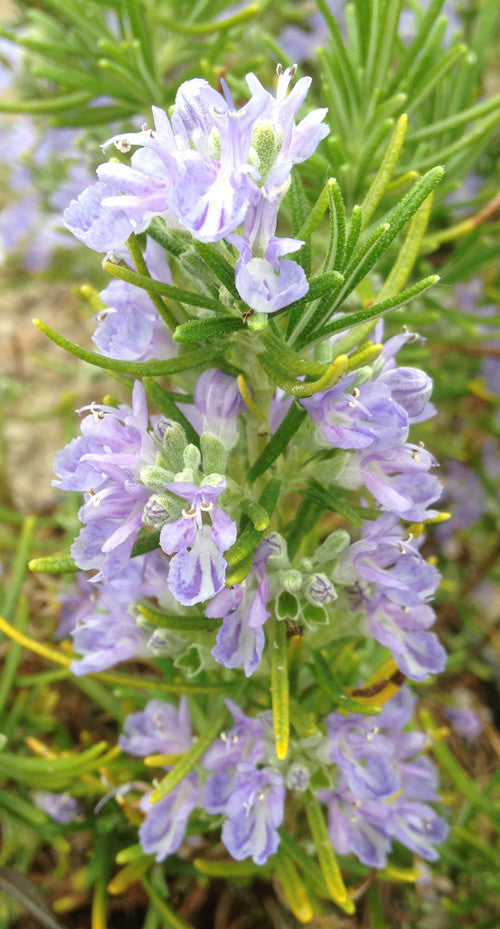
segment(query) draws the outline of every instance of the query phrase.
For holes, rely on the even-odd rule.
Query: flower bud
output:
[[[350,536],[346,530],[340,529],[329,534],[317,550],[314,556],[314,560],[316,564],[324,564],[337,558],[343,552],[347,549],[350,544]]]
[[[433,385],[432,380],[424,371],[411,367],[396,367],[381,375],[380,380],[390,388],[392,398],[405,409],[411,420],[419,420],[427,411],[431,412],[428,402],[431,394]]]
[[[289,563],[287,551],[287,543],[283,536],[276,532],[271,532],[264,540],[261,544],[259,551],[265,551],[269,566],[276,568],[285,568]]]
[[[333,585],[326,575],[322,573],[316,573],[308,579],[304,589],[305,596],[310,602],[316,605],[323,605],[331,602],[337,598],[337,594]]]
[[[279,578],[280,584],[283,589],[290,592],[298,591],[302,586],[303,580],[302,575],[297,569],[289,569],[289,570],[279,572]]]
[[[211,433],[203,433],[200,438],[203,464],[203,471],[209,474],[214,472],[225,473],[227,462],[227,452],[223,442]]]
[[[171,482],[174,476],[172,472],[158,466],[149,465],[144,467],[140,471],[140,479],[143,484],[155,490],[163,490],[166,483]]]
[[[303,792],[308,788],[311,776],[311,773],[307,765],[303,762],[298,761],[291,764],[285,779],[286,787],[290,790],[294,790],[299,792]]]
[[[215,435],[227,448],[232,445],[236,437],[236,416],[246,408],[239,390],[237,380],[233,377],[215,369],[207,369],[198,379],[194,393],[194,404],[197,411],[201,414],[203,431]]]
[[[142,521],[144,525],[156,528],[160,528],[167,522],[180,515],[181,508],[180,501],[176,500],[171,494],[154,494],[149,499],[144,507],[142,515]]]
[[[350,455],[349,451],[336,451],[334,455],[325,460],[315,463],[314,468],[314,475],[316,480],[322,483],[331,484],[335,484],[338,478],[342,472]]]
[[[185,467],[191,469],[195,472],[199,469],[201,462],[201,454],[199,449],[193,444],[188,444],[184,450],[183,455],[183,459]]]
[[[183,454],[187,444],[187,439],[184,430],[180,424],[174,421],[166,420],[161,420],[155,427],[155,436],[161,441],[162,451],[171,468],[175,471],[183,470],[184,465],[184,459]]]

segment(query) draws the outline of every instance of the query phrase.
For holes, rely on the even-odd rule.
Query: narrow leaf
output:
[[[235,269],[228,259],[223,255],[216,246],[209,243],[203,243],[193,239],[193,246],[206,265],[210,268],[217,278],[226,288],[233,297],[237,300],[241,299],[235,284]]]
[[[381,711],[381,707],[377,705],[373,705],[363,704],[358,702],[345,693],[340,683],[333,674],[329,665],[320,652],[317,651],[312,654],[312,662],[314,669],[314,673],[316,680],[320,687],[328,696],[332,702],[332,708],[349,713],[358,713],[361,715],[378,715]]]
[[[307,220],[299,230],[296,238],[305,240],[309,238],[317,228],[326,211],[329,201],[328,188],[331,179],[326,183],[313,207]]]
[[[398,256],[378,296],[381,301],[398,294],[408,279],[419,254],[422,241],[427,227],[432,205],[433,192],[431,192],[411,219],[406,237]]]
[[[346,246],[346,216],[344,202],[337,180],[332,178],[328,183],[328,191],[330,218],[330,238],[329,245],[324,267],[325,271],[333,269],[341,270],[344,266],[344,258]]]
[[[301,871],[316,894],[321,898],[329,900],[330,896],[329,892],[320,869],[312,857],[304,852],[297,840],[288,833],[282,828],[279,829],[281,842],[281,846],[287,853],[299,866]]]
[[[203,35],[207,35],[217,32],[222,32],[230,30],[245,23],[249,20],[255,18],[259,11],[259,5],[256,3],[251,3],[243,9],[223,19],[209,21],[202,23],[195,23],[191,24],[183,22],[181,18],[169,19],[164,19],[163,24],[174,32],[190,36]]]
[[[34,573],[52,574],[55,575],[77,572],[79,569],[71,556],[56,556],[51,556],[33,559],[29,561],[28,566],[29,570]]]
[[[352,504],[342,495],[326,489],[322,487],[314,481],[308,487],[301,491],[302,495],[310,497],[314,501],[323,505],[325,509],[329,509],[340,514],[349,522],[360,529],[363,523],[362,517],[356,511]]]
[[[274,462],[285,449],[307,415],[305,409],[296,403],[292,403],[291,407],[280,425],[258,458],[253,464],[250,469],[247,476],[248,482],[251,484],[265,472]]]
[[[94,352],[82,348],[58,333],[40,320],[34,318],[33,323],[52,341],[76,357],[104,370],[114,371],[139,377],[148,376],[166,376],[203,365],[219,351],[216,347],[204,347],[166,361],[156,361],[136,362],[111,359]]]
[[[374,320],[390,312],[400,308],[412,299],[437,283],[440,279],[438,275],[433,275],[406,289],[396,296],[380,302],[369,307],[344,316],[334,321],[314,335],[310,342],[322,340],[335,333],[349,328],[354,325],[366,323],[370,320]]]
[[[377,173],[361,205],[363,220],[363,228],[367,225],[376,208],[381,200],[391,178],[399,157],[404,141],[408,123],[408,117],[404,113],[398,120],[384,157]]]
[[[305,383],[291,379],[288,371],[275,359],[266,353],[257,356],[262,367],[277,386],[296,397],[309,397],[320,391],[328,389],[336,383],[347,369],[349,361],[347,355],[341,355],[335,358],[323,374],[317,380]]]
[[[173,337],[176,342],[185,343],[197,342],[203,340],[225,339],[229,335],[244,328],[244,324],[242,318],[219,316],[214,318],[200,319],[191,320],[178,326],[174,332]]]
[[[237,565],[246,558],[250,554],[253,556],[255,549],[262,539],[262,532],[266,530],[257,530],[253,525],[249,525],[243,531],[234,544],[225,554],[226,561],[230,567]],[[260,497],[258,506],[266,512],[269,520],[268,525],[271,519],[278,500],[281,486],[280,481],[273,477],[265,487]]]
[[[326,825],[319,802],[314,794],[309,791],[306,797],[306,812],[311,832],[316,848],[322,874],[333,901],[348,914],[353,914],[355,910],[354,904],[348,895],[336,857],[328,833]]]
[[[1,867],[0,872],[0,888],[3,892],[17,900],[19,904],[30,912],[32,916],[48,929],[63,929],[62,925],[54,917],[47,904],[30,878],[20,872],[11,868]]]
[[[39,99],[31,101],[0,101],[0,112],[44,114],[53,114],[68,109],[73,106],[82,107],[92,99],[93,94],[86,92],[80,92],[47,99]]]
[[[184,616],[176,614],[168,614],[145,603],[138,603],[137,608],[143,617],[154,625],[163,628],[171,629],[182,632],[213,631],[217,631],[220,625],[219,619],[209,619],[203,616]]]
[[[205,730],[181,759],[162,780],[158,786],[154,789],[150,797],[151,804],[158,802],[183,780],[199,760],[208,748],[212,741],[220,735],[228,712],[225,707],[222,711],[217,713],[211,723],[208,723]]]
[[[251,879],[262,875],[263,870],[262,866],[255,865],[252,860],[239,861],[195,858],[193,862],[194,867],[202,874],[215,878],[218,877],[231,880]]]
[[[109,274],[150,293],[165,296],[184,304],[213,310],[218,313],[223,309],[222,305],[217,301],[200,293],[191,292],[153,279],[145,275],[134,273],[128,268],[113,263],[105,260],[103,267]]]
[[[276,870],[284,896],[293,914],[300,923],[309,923],[314,914],[306,889],[300,877],[292,857],[280,846],[276,858]]]
[[[345,250],[344,266],[351,257],[360,235],[362,227],[363,219],[362,211],[360,205],[355,205],[353,208],[347,234]]]
[[[271,692],[274,736],[277,757],[281,761],[285,759],[288,753],[290,722],[289,717],[289,695],[287,630],[286,623],[279,621],[274,617],[272,621],[271,662]]]

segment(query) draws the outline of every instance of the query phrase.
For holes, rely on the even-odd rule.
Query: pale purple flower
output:
[[[427,804],[421,802],[400,797],[387,809],[387,831],[390,836],[400,842],[416,854],[427,860],[437,860],[439,855],[434,846],[443,842],[449,833],[449,828],[445,820],[438,816],[434,809]]]
[[[204,432],[213,434],[228,448],[235,442],[237,431],[237,416],[246,410],[246,406],[238,386],[237,379],[216,369],[212,368],[203,372],[197,380],[194,392],[194,409],[186,410],[186,414],[195,428],[200,434]]]
[[[52,483],[64,490],[87,491],[87,498],[78,515],[84,526],[71,549],[76,564],[83,570],[98,569],[94,580],[110,577],[125,566],[142,523],[142,512],[151,492],[140,483],[140,468],[155,463],[158,448],[150,431],[145,391],[141,383],[135,382],[131,408],[123,403],[116,408],[93,404],[81,424],[81,435],[56,455],[55,472],[59,478]]]
[[[225,702],[234,719],[234,725],[230,730],[224,731],[221,735],[210,747],[202,758],[202,764],[206,769],[219,771],[234,770],[240,762],[247,761],[255,765],[265,760],[265,746],[266,734],[272,722],[268,714],[264,713],[256,717],[248,717],[232,700],[228,699]]]
[[[339,766],[345,777],[350,790],[357,797],[368,799],[376,799],[390,796],[398,791],[399,785],[399,777],[393,762],[395,748],[388,737],[384,734],[378,717],[360,717],[354,713],[344,717],[334,711],[326,718],[329,758]]]
[[[152,302],[148,293],[122,280],[113,279],[99,295],[105,306],[96,316],[99,324],[92,338],[97,347],[103,354],[116,359],[131,360],[167,359],[175,356],[176,346],[164,322]],[[144,257],[151,276],[156,280],[168,283],[172,282],[171,272],[167,262],[164,249],[148,236]]]
[[[188,482],[177,481],[165,485],[167,490],[187,501],[191,509],[182,511],[182,517],[163,526],[160,536],[160,546],[167,554],[172,555],[168,578],[168,588],[177,601],[187,607],[210,599],[224,587],[227,564],[222,554],[233,545],[236,539],[236,523],[217,504],[218,498],[225,489],[227,483],[222,479],[217,485],[203,484],[199,487]],[[210,520],[210,525],[203,523],[203,515]]]
[[[71,669],[77,676],[107,669],[122,661],[148,654],[148,634],[137,623],[133,609],[135,600],[141,597],[159,597],[165,589],[168,565],[164,556],[159,550],[127,561],[124,567],[113,577],[90,583],[81,575],[78,579],[78,592],[64,597],[58,636],[71,634],[75,651],[83,657],[72,662]]]
[[[162,216],[169,225],[184,227],[197,240],[210,243],[227,237],[238,247],[241,256],[234,271],[237,290],[251,308],[260,312],[273,312],[301,298],[309,288],[303,269],[295,262],[282,258],[302,245],[295,240],[274,238],[279,201],[289,185],[291,167],[310,157],[329,130],[323,121],[327,110],[318,109],[308,113],[297,126],[294,121],[312,81],[304,77],[287,93],[296,69],[279,70],[276,97],[266,91],[253,73],[246,76],[251,99],[237,112],[226,84],[222,82],[224,96],[202,79],[193,79],[180,85],[170,121],[161,109],[153,107],[154,129],[113,137],[105,145],[115,144],[123,153],[136,146],[130,166],[109,162],[98,167],[99,182],[86,190],[65,212],[65,222],[72,232],[90,247],[102,252],[122,246],[131,231],[144,232],[154,216]],[[239,225],[244,224],[244,236],[231,236]]]
[[[408,415],[401,405],[392,398],[390,387],[381,383],[379,379],[356,388],[352,386],[357,378],[354,374],[341,379],[337,385],[301,401],[311,418],[320,424],[324,436],[328,443],[337,448],[359,450],[374,446],[381,450],[405,442],[409,429]]]
[[[446,463],[446,472],[444,478],[443,496],[445,504],[449,506],[452,514],[451,518],[438,526],[435,533],[437,541],[442,544],[451,538],[455,533],[468,528],[484,515],[486,503],[486,495],[483,486],[476,473],[466,465],[456,459],[448,459]]]
[[[410,680],[423,681],[431,674],[435,674],[444,670],[447,658],[445,650],[434,633],[428,631],[435,621],[435,614],[432,608],[425,603],[408,607],[392,602],[382,594],[367,603],[367,608],[370,624],[370,633],[376,641],[390,649],[399,668]]]
[[[398,695],[386,704],[378,717],[368,718],[351,715],[343,718],[334,712],[327,719],[330,752],[341,768],[342,774],[334,790],[319,791],[319,799],[327,803],[329,811],[329,831],[333,845],[340,854],[354,853],[365,865],[378,868],[385,866],[394,838],[426,860],[434,860],[438,857],[435,847],[447,837],[448,826],[427,803],[437,799],[437,770],[430,760],[419,755],[426,744],[426,736],[423,732],[407,731],[405,727],[412,717],[415,701],[407,688],[402,688]],[[389,793],[391,777],[380,780],[378,797],[366,792],[365,756],[373,751],[382,753],[386,768],[391,770],[394,791]],[[356,779],[361,776],[361,792]],[[362,767],[360,772],[355,771],[356,766]],[[382,794],[383,785],[388,789]]]
[[[381,372],[378,380],[389,388],[392,399],[406,410],[410,424],[421,422],[435,415],[435,409],[429,402],[433,386],[432,380],[425,372],[415,368],[406,366],[388,367]]]
[[[72,822],[82,813],[84,808],[82,802],[73,797],[67,793],[60,794],[47,791],[37,791],[33,796],[34,803],[48,815],[51,819],[60,824],[65,825]]]
[[[303,243],[292,240],[272,238],[262,257],[253,257],[248,242],[240,237],[233,236],[232,240],[239,249],[241,256],[235,266],[235,282],[238,292],[247,305],[257,312],[272,313],[298,300],[308,292],[309,286],[304,270],[298,263],[280,256],[299,249]],[[281,253],[277,246],[286,243],[287,250]]]
[[[445,715],[450,722],[454,730],[469,741],[477,739],[482,732],[484,727],[481,718],[471,706],[462,706],[450,707],[445,709]]]
[[[373,585],[376,593],[383,593],[391,602],[405,606],[416,606],[429,600],[436,590],[440,577],[436,568],[425,561],[420,554],[416,545],[416,541],[404,536],[404,530],[399,524],[396,516],[386,513],[373,522],[365,522],[361,531],[361,538],[340,555],[334,573],[334,579],[347,586],[356,584],[359,578]]]
[[[342,855],[354,854],[361,861],[370,867],[381,868],[385,866],[391,847],[391,841],[386,831],[387,813],[387,806],[384,800],[360,799],[348,789],[346,780],[342,777],[336,791],[321,791],[320,798],[327,803],[329,814],[329,832],[332,843],[337,852]]]
[[[265,643],[264,625],[270,615],[267,605],[270,593],[270,587],[267,575],[267,561],[272,550],[266,539],[256,550],[251,573],[242,584],[235,584],[232,588],[220,591],[209,604],[205,612],[206,616],[214,618],[223,617],[223,622],[217,634],[216,644],[212,650],[213,658],[228,668],[243,667],[246,677],[251,676],[260,664]]]
[[[101,180],[84,189],[77,199],[72,200],[64,212],[64,222],[69,231],[81,242],[96,251],[105,252],[112,251],[123,245],[134,230],[124,211],[119,209],[107,210],[102,206],[103,199],[118,191],[120,186]]]
[[[246,677],[251,676],[259,665],[261,660],[265,641],[263,626],[271,614],[267,608],[267,603],[269,596],[269,582],[265,576],[257,585],[250,577],[246,579],[245,585],[236,585],[229,591],[224,590],[217,594],[205,610],[208,617],[223,617],[223,622],[217,634],[216,644],[212,650],[213,657],[227,668],[243,667]]]
[[[308,17],[302,26],[288,25],[284,28],[279,37],[279,42],[291,61],[300,63],[307,59],[314,61],[317,48],[326,46],[329,38],[327,25],[322,14],[318,12]],[[328,5],[337,22],[342,34],[345,33],[344,9],[346,0],[328,0]]]
[[[119,740],[120,747],[131,754],[142,756],[157,754],[173,755],[182,754],[188,751],[192,744],[192,732],[189,706],[186,696],[180,698],[178,709],[173,705],[157,699],[148,701],[144,710],[127,716],[123,725],[123,732]]]
[[[381,442],[375,440],[369,448],[354,453],[348,458],[338,479],[340,485],[350,489],[366,487],[383,509],[411,522],[422,522],[437,515],[438,510],[428,510],[429,506],[440,498],[442,490],[441,482],[435,477],[426,473],[436,464],[434,457],[423,447],[404,442],[400,444],[386,446],[383,432]]]
[[[76,625],[93,612],[95,605],[92,598],[96,599],[96,592],[94,587],[83,572],[78,572],[75,583],[59,597],[61,607],[56,635],[61,639],[66,638],[72,632]]]
[[[72,232],[82,239],[82,232],[88,245],[98,251],[106,251],[121,246],[132,231],[143,232],[154,216],[162,216],[171,226],[181,225],[200,241],[217,241],[242,223],[255,186],[248,175],[253,171],[248,163],[253,123],[266,103],[265,92],[255,96],[236,114],[231,103],[202,79],[192,79],[179,87],[171,122],[161,108],[153,107],[154,129],[112,138],[105,145],[113,143],[124,152],[132,146],[139,146],[132,157],[130,165],[106,163],[98,169],[99,182],[79,202],[71,205],[64,218]],[[105,225],[111,221],[109,235]]]
[[[157,862],[161,862],[169,855],[177,851],[183,843],[189,818],[193,810],[200,805],[200,795],[197,775],[191,772],[171,791],[161,800],[153,804],[149,800],[150,795],[146,795],[140,802],[140,808],[147,815],[139,829],[139,841],[145,853],[154,855]]]
[[[269,767],[258,769],[248,762],[238,764],[237,773],[225,811],[227,817],[222,827],[222,840],[233,858],[241,860],[251,857],[256,865],[263,865],[277,850],[280,840],[278,829],[283,820],[284,810],[285,786],[282,776]]]
[[[147,635],[138,625],[135,619],[122,605],[111,600],[103,603],[97,602],[94,612],[78,623],[72,633],[73,649],[84,657],[72,661],[70,668],[73,674],[80,676],[105,670],[129,659],[147,655]]]

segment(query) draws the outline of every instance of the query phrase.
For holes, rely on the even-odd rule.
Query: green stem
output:
[[[138,241],[136,236],[133,233],[129,238],[127,244],[133,261],[138,273],[152,280],[151,276]],[[153,304],[161,317],[168,327],[173,331],[176,327],[179,321],[175,316],[171,310],[165,303],[161,296],[156,293],[150,292],[149,296]]]

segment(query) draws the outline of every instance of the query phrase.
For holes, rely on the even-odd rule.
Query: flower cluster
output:
[[[57,485],[64,489],[86,491],[87,499],[79,513],[84,525],[72,548],[73,556],[79,568],[98,570],[92,579],[94,594],[86,607],[75,604],[71,631],[77,651],[87,657],[75,666],[80,674],[114,664],[121,659],[147,654],[152,631],[137,624],[132,601],[149,595],[174,612],[206,602],[206,617],[222,620],[211,654],[215,661],[250,676],[259,668],[265,645],[265,623],[273,611],[279,619],[305,627],[313,645],[315,632],[321,626],[334,634],[347,610],[352,627],[390,649],[402,673],[417,682],[443,669],[447,656],[431,628],[436,618],[429,602],[438,586],[439,572],[421,556],[422,523],[437,513],[430,507],[440,495],[442,485],[428,470],[436,463],[424,447],[408,443],[409,426],[432,415],[430,378],[417,368],[395,366],[395,352],[411,337],[407,334],[388,340],[373,367],[345,376],[333,387],[302,402],[318,427],[317,445],[333,444],[337,458],[325,460],[321,477],[331,484],[368,490],[380,508],[378,518],[363,521],[357,542],[343,529],[335,530],[309,557],[289,560],[286,539],[276,531],[266,535],[255,551],[247,578],[226,588],[226,552],[234,545],[244,488],[226,475],[228,454],[236,438],[237,420],[244,407],[235,378],[211,368],[197,379],[193,405],[183,404],[192,425],[200,432],[199,447],[188,442],[181,424],[159,417],[149,420],[144,390],[138,381],[134,387],[133,406],[93,406],[82,422],[82,435],[56,456]],[[159,532],[160,552],[129,560],[139,530]],[[163,645],[178,659],[177,644],[171,639]],[[122,630],[119,639],[111,635],[111,628]],[[95,585],[101,590],[96,604]],[[406,529],[400,520],[412,522]]]
[[[301,265],[283,256],[299,250],[303,241],[275,236],[279,204],[289,185],[292,166],[310,157],[329,130],[323,122],[326,109],[312,111],[296,126],[295,119],[310,86],[310,78],[301,78],[289,94],[288,90],[295,68],[279,69],[276,97],[265,90],[253,73],[246,76],[251,97],[241,109],[236,109],[226,83],[222,81],[222,95],[201,78],[187,81],[179,88],[170,120],[159,107],[153,107],[154,129],[114,136],[103,147],[113,144],[122,154],[135,147],[130,166],[113,160],[98,167],[98,181],[83,192],[64,212],[66,225],[75,236],[91,248],[103,252],[119,250],[132,232],[145,232],[154,217],[162,217],[171,227],[184,229],[200,242],[214,242],[224,239],[236,248],[240,256],[235,269],[235,286],[248,307],[269,314],[304,296],[309,287]]]
[[[382,344],[383,324],[376,324],[373,343],[328,339],[319,353],[299,355],[279,340],[286,339],[281,316],[228,337],[227,348],[209,340],[222,370],[182,371],[176,390],[145,382],[163,415],[149,415],[144,385],[135,381],[131,406],[111,400],[82,410],[81,434],[56,456],[56,487],[86,494],[78,516],[83,526],[71,549],[77,567],[94,575],[64,600],[58,635],[73,637],[75,675],[101,671],[127,659],[161,656],[185,674],[229,681],[236,670],[268,687],[269,653],[289,636],[302,641],[304,661],[294,669],[299,694],[308,692],[317,677],[338,699],[325,721],[292,728],[283,757],[274,715],[259,701],[249,717],[235,702],[225,701],[235,721],[160,801],[148,792],[138,802],[144,817],[139,834],[143,850],[160,861],[181,848],[194,810],[222,818],[222,840],[232,858],[263,864],[278,851],[286,802],[327,804],[333,848],[372,867],[382,867],[395,840],[431,861],[448,828],[429,804],[437,799],[435,770],[422,753],[425,735],[409,730],[414,701],[406,688],[377,714],[353,699],[361,679],[359,657],[338,675],[328,664],[339,638],[365,640],[367,655],[388,647],[402,676],[419,682],[443,668],[447,657],[431,627],[439,571],[422,554],[424,523],[440,517],[434,506],[442,494],[432,454],[411,440],[410,429],[433,416],[431,379],[420,369],[395,362],[399,350],[419,337],[405,331]],[[155,358],[167,374],[177,367],[175,340],[217,332],[218,318],[204,315],[168,334],[155,296],[174,282],[159,240],[174,244],[173,252],[193,284],[206,255],[200,289],[229,316],[248,310],[271,314],[306,296],[309,286],[302,264],[284,257],[301,249],[302,241],[276,237],[278,211],[294,166],[310,157],[328,132],[322,108],[295,122],[311,82],[304,77],[290,89],[295,69],[279,70],[275,97],[252,74],[246,75],[251,99],[237,110],[224,80],[221,93],[197,78],[180,85],[170,116],[153,107],[154,126],[108,140],[122,156],[98,167],[98,180],[65,210],[66,226],[86,245],[130,266],[126,242],[134,232],[145,237],[128,243],[136,267],[166,287],[137,292],[127,268],[102,292],[94,341],[102,354],[128,363],[127,371],[151,371],[141,363]],[[177,708],[156,699],[126,719],[121,748],[169,771],[194,745],[188,700],[183,697]],[[287,395],[262,362],[262,346],[282,346],[301,377]],[[270,460],[272,471],[257,482],[250,476],[291,414],[300,420],[298,436]],[[314,365],[327,370],[316,393],[300,373]],[[305,525],[318,500],[322,500],[316,526]],[[288,677],[288,669],[272,660],[273,674]],[[193,248],[190,239],[216,246]],[[206,711],[197,706],[196,727]],[[304,498],[295,516],[296,494]],[[292,409],[292,392],[302,398]]]
[[[139,802],[145,817],[139,831],[142,848],[160,861],[180,848],[185,836],[190,816],[195,807],[223,817],[222,840],[234,860],[251,859],[262,866],[278,849],[287,791],[305,799],[314,794],[329,808],[331,844],[342,854],[354,853],[365,865],[383,867],[394,839],[427,860],[438,857],[435,848],[447,835],[447,825],[428,804],[437,799],[436,772],[431,762],[420,754],[427,743],[423,733],[405,730],[413,714],[415,700],[405,688],[375,717],[343,716],[335,711],[326,718],[326,734],[317,733],[293,745],[287,764],[277,761],[272,736],[272,715],[267,711],[248,718],[234,702],[226,701],[235,723],[206,750],[196,771],[192,771],[165,798],[152,803],[149,793]],[[126,718],[120,744],[125,751],[141,756],[160,754],[174,759],[192,747],[192,729],[186,697],[181,699],[177,712],[173,706],[153,699],[144,710]],[[326,779],[331,786],[317,789],[314,782]]]
[[[339,767],[341,773],[334,790],[321,792],[321,799],[328,804],[330,821],[329,831],[332,842],[341,854],[353,853],[368,866],[384,867],[393,841],[396,840],[424,859],[435,860],[438,856],[434,846],[445,839],[448,832],[447,824],[428,803],[437,800],[437,771],[428,759],[419,755],[426,743],[426,736],[420,732],[407,732],[404,728],[413,714],[415,700],[407,689],[403,689],[398,696],[388,703],[378,717],[365,717],[361,723],[357,715],[342,716],[333,712],[327,719],[330,757]]]
[[[382,512],[374,521],[364,520],[359,539],[340,554],[332,575],[334,582],[342,587],[351,609],[365,608],[371,633],[378,642],[390,648],[402,672],[414,680],[420,680],[443,669],[447,657],[436,636],[428,631],[436,619],[429,602],[439,583],[439,572],[421,556],[420,549],[423,540],[421,524],[438,514],[430,508],[441,496],[441,483],[429,471],[437,462],[423,446],[408,442],[410,425],[427,420],[435,412],[429,401],[432,388],[432,380],[420,369],[395,364],[395,355],[405,342],[416,337],[407,333],[387,340],[368,377],[366,371],[342,378],[336,386],[303,402],[309,414],[320,426],[323,438],[334,447],[348,452],[332,470],[332,483],[347,488],[366,488]],[[408,530],[403,529],[400,519],[412,523]]]

